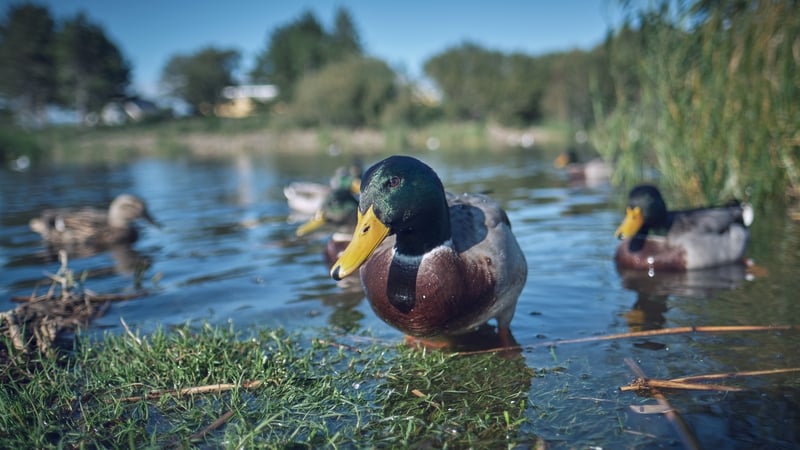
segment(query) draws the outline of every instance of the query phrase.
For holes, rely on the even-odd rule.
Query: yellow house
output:
[[[214,112],[217,116],[231,118],[241,118],[249,116],[255,109],[255,100],[265,102],[274,99],[278,93],[277,87],[273,85],[242,85],[240,86],[228,86],[223,89],[222,96],[230,101],[218,105],[214,108]]]

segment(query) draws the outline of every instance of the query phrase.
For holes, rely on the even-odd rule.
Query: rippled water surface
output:
[[[750,278],[738,267],[680,275],[619,273],[613,263],[614,231],[622,216],[622,196],[607,186],[575,186],[534,151],[453,155],[430,153],[417,155],[436,169],[448,190],[488,192],[505,206],[530,268],[511,328],[524,350],[522,358],[538,375],[531,380],[527,418],[519,432],[541,437],[556,447],[679,447],[679,438],[663,414],[641,414],[630,406],[656,404],[656,400],[617,390],[635,377],[624,361],[630,357],[651,377],[667,379],[699,374],[800,367],[800,332],[696,333],[546,346],[549,341],[594,337],[636,330],[696,326],[800,324],[800,298],[796,292],[800,252],[800,227],[781,219],[757,216],[749,253],[767,272]],[[45,207],[90,205],[104,208],[121,191],[143,196],[161,228],[142,226],[142,236],[133,248],[69,259],[73,271],[107,269],[86,282],[96,292],[125,292],[146,288],[148,296],[113,304],[107,314],[93,323],[91,333],[122,331],[121,318],[132,328],[148,332],[159,326],[208,322],[242,327],[269,325],[312,333],[315,327],[332,325],[348,332],[367,331],[380,339],[400,342],[402,335],[375,318],[359,289],[343,289],[329,278],[321,253],[329,233],[321,232],[301,240],[296,235],[281,188],[293,180],[326,181],[336,166],[351,162],[345,157],[278,156],[209,161],[177,160],[145,160],[119,166],[0,173],[0,307],[13,308],[12,296],[30,294],[47,273],[57,272],[59,265],[26,223]],[[738,393],[671,391],[667,398],[704,448],[798,448],[800,442],[800,375],[790,373],[719,381],[748,389]],[[131,268],[143,260],[150,265],[137,277]],[[377,159],[364,156],[365,166]]]

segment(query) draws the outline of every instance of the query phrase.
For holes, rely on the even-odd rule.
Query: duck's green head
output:
[[[417,159],[406,156],[391,156],[372,166],[363,176],[357,223],[351,243],[332,267],[331,276],[338,280],[351,274],[362,265],[383,240],[391,234],[397,234],[396,251],[407,255],[419,256],[450,238],[449,210],[441,180],[431,168]]]
[[[339,167],[330,181],[331,190],[338,191],[336,190],[350,191],[352,195],[360,195],[360,186],[362,175],[362,171],[360,163],[355,163],[348,167]]]
[[[656,227],[666,221],[667,215],[667,209],[662,196],[657,188],[651,185],[639,185],[632,189],[629,195],[628,204],[626,210],[626,216],[622,223],[615,232],[615,236],[622,239],[634,236],[634,235],[645,227]]]
[[[326,224],[339,225],[352,225],[355,221],[358,206],[358,202],[349,190],[340,189],[331,191],[324,200],[322,205],[310,220],[301,225],[296,231],[296,236],[304,236]]]

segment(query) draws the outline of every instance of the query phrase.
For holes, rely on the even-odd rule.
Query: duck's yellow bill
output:
[[[554,161],[554,167],[561,169],[565,167],[569,164],[569,158],[566,153],[561,153]]]
[[[358,269],[389,234],[389,228],[380,221],[376,216],[372,206],[364,213],[358,212],[358,221],[351,241],[339,258],[334,264],[331,269],[331,277],[336,280],[340,280],[350,275]]]
[[[351,184],[350,189],[351,195],[352,193],[355,197],[356,196],[360,194],[360,190],[361,182],[360,178],[354,178]]]
[[[296,232],[296,236],[301,237],[321,227],[326,222],[324,214],[322,211],[317,211],[312,219],[311,219],[297,228]]]
[[[628,207],[626,210],[626,216],[622,223],[615,232],[615,236],[620,239],[628,238],[634,236],[642,226],[644,221],[641,209],[638,207]]]

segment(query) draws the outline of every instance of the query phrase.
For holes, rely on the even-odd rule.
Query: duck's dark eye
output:
[[[386,185],[390,188],[394,188],[400,185],[401,180],[400,177],[396,176],[392,176],[387,181]]]

